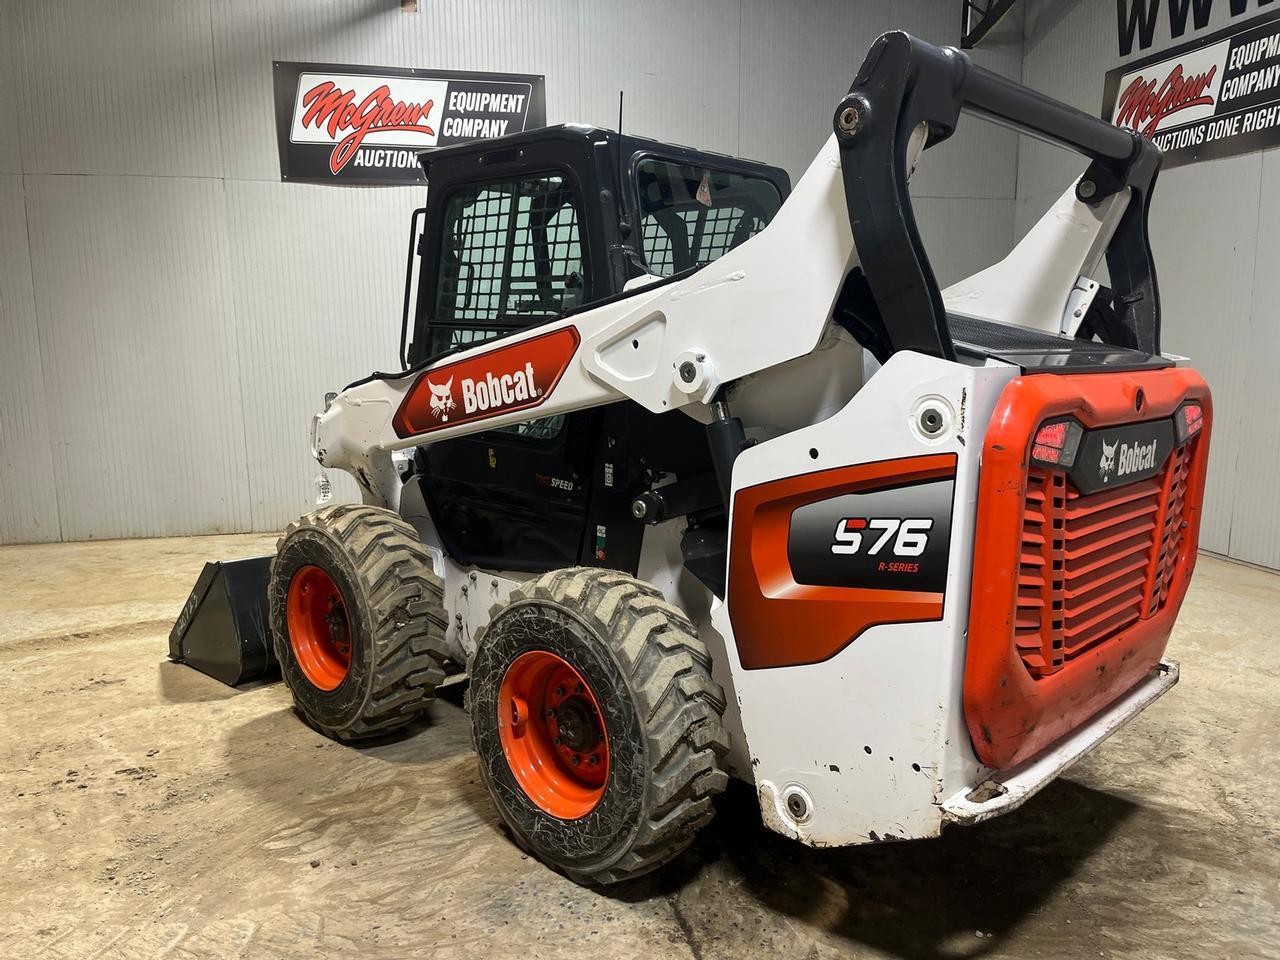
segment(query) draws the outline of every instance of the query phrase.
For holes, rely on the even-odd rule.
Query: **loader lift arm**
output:
[[[367,502],[396,508],[400,485],[389,452],[628,398],[656,414],[681,408],[707,423],[721,386],[813,352],[853,277],[861,275],[872,299],[858,318],[869,349],[878,344],[886,354],[911,351],[951,360],[957,356],[943,298],[921,242],[907,190],[908,177],[923,150],[948,139],[965,110],[1081,153],[1091,162],[1073,197],[1065,197],[1074,241],[1084,245],[1067,256],[1034,256],[1016,282],[1046,289],[1060,312],[1090,255],[1086,250],[1105,251],[1114,287],[1114,321],[1090,323],[1085,329],[1110,330],[1119,347],[1155,354],[1159,347],[1159,304],[1147,233],[1149,199],[1161,155],[1148,141],[978,67],[961,50],[939,48],[897,31],[879,38],[835,112],[831,136],[768,228],[707,266],[608,298],[487,344],[436,357],[402,374],[379,374],[349,386],[313,424],[313,451],[322,465],[343,468],[357,477]],[[457,378],[505,374],[521,367],[524,346],[533,349],[563,330],[574,347],[553,361],[554,382],[538,383],[516,403],[486,403],[480,415],[421,417],[408,431],[403,411]],[[778,282],[778,263],[787,263],[789,283]]]
[[[1095,205],[1128,188],[1130,199],[1106,253],[1114,290],[1116,345],[1159,353],[1160,316],[1155,271],[1148,240],[1148,209],[1161,154],[1150,141],[1040,94],[976,65],[961,51],[933,46],[903,33],[890,33],[878,38],[846,97],[837,106],[833,124],[840,150],[845,197],[860,262],[879,308],[880,334],[893,352],[908,349],[947,359],[956,358],[942,297],[918,232],[908,192],[910,139],[924,125],[927,149],[952,136],[960,111],[968,111],[1083,154],[1092,161],[1076,191],[1080,202]]]

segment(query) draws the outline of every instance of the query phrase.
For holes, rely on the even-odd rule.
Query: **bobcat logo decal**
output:
[[[430,410],[435,417],[445,422],[449,420],[448,412],[456,407],[452,394],[453,376],[442,385],[436,384],[427,379],[427,384],[431,391],[430,404]]]
[[[1108,482],[1115,465],[1115,458],[1117,447],[1120,441],[1116,440],[1109,445],[1103,440],[1102,447],[1103,452],[1099,462],[1099,469],[1101,477],[1104,483]]]

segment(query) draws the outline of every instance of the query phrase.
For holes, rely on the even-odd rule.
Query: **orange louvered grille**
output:
[[[1019,655],[1031,676],[1039,678],[1055,673],[1074,657],[1110,639],[1141,618],[1154,614],[1165,602],[1183,538],[1185,495],[1195,441],[1175,449],[1157,477],[1084,496],[1059,471],[1032,466],[1025,499],[1014,636]]]

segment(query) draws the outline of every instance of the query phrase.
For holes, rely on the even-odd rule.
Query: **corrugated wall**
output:
[[[0,0],[0,542],[278,529],[309,506],[316,469],[307,451],[307,424],[325,391],[396,362],[405,230],[421,189],[324,187],[279,183],[271,77],[272,59],[545,73],[549,120],[616,125],[617,90],[626,90],[626,128],[634,133],[780,163],[798,176],[830,129],[831,112],[876,34],[898,26],[938,42],[956,42],[959,0],[643,0],[424,0],[419,14],[402,14],[398,0]],[[921,226],[941,280],[952,281],[996,259],[1009,245],[1015,220],[1016,139],[1010,134],[975,120],[923,165],[913,186]],[[1017,43],[980,53],[986,64],[1016,77],[1022,67]],[[354,484],[336,475],[339,496],[354,496]]]
[[[1162,299],[1164,350],[1189,356],[1213,388],[1215,411],[1213,446],[1201,544],[1206,549],[1273,568],[1280,568],[1280,495],[1275,480],[1280,463],[1276,429],[1266,412],[1274,403],[1280,354],[1280,275],[1274,251],[1280,238],[1280,150],[1271,150],[1174,168],[1161,173],[1153,204],[1151,228]],[[1026,84],[1095,114],[1101,110],[1105,72],[1123,63],[1118,54],[1115,0],[1029,0],[1025,20],[1023,73]],[[1016,230],[1021,236],[1079,170],[1079,163],[1063,152],[1025,138],[1020,147]],[[1204,31],[1189,31],[1178,43],[1231,24],[1227,0],[1217,0]],[[1162,3],[1154,46],[1124,59],[1132,60],[1171,46],[1167,15]]]

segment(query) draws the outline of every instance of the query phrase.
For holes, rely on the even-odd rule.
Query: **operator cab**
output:
[[[787,173],[775,167],[580,125],[560,125],[422,154],[431,189],[421,234],[411,248],[409,270],[419,280],[411,319],[406,301],[404,364],[414,365],[543,323],[623,293],[627,282],[644,276],[667,278],[710,263],[765,228],[791,191]],[[682,413],[652,414],[629,400],[597,409],[552,416],[418,447],[403,497],[405,514],[428,513],[451,557],[463,564],[538,572],[581,563],[636,572],[644,524],[631,514],[633,498],[659,481],[678,478],[693,497],[688,514],[692,531],[704,528],[716,552],[721,549],[724,515],[703,426]],[[694,531],[694,552],[704,548]]]

